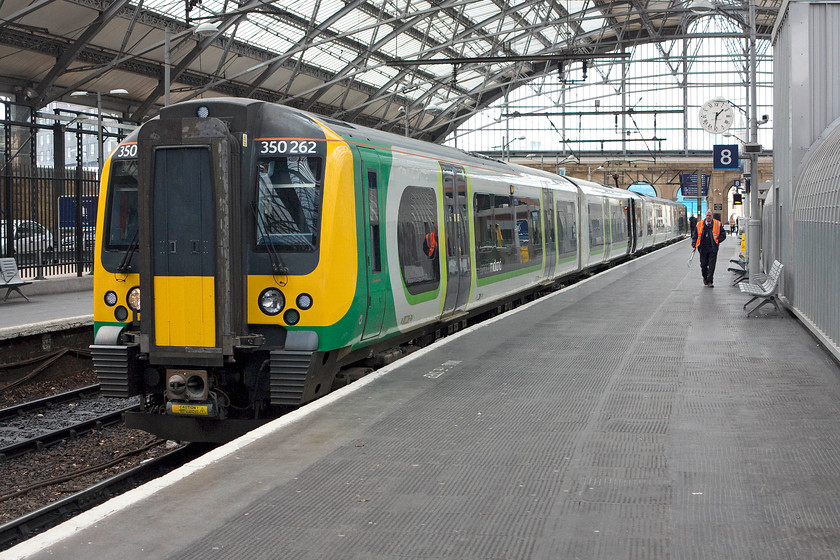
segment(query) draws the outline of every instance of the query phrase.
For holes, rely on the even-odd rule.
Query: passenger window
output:
[[[398,251],[403,282],[408,292],[413,295],[436,290],[440,283],[440,243],[437,216],[437,202],[433,188],[409,186],[403,192],[398,211]]]
[[[542,234],[539,226],[540,204],[538,200],[525,197],[520,198],[507,195],[482,193],[476,193],[473,198],[474,214],[474,227],[477,277],[482,278],[539,264],[542,260]]]

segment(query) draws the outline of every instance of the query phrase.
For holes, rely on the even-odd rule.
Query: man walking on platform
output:
[[[699,246],[700,252],[700,265],[704,283],[707,287],[714,288],[713,279],[716,263],[719,245],[724,240],[726,236],[725,230],[721,227],[721,222],[713,217],[712,210],[706,210],[705,219],[698,222],[696,228],[692,230],[692,252],[696,251]]]

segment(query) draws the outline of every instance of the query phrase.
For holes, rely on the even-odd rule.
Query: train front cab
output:
[[[226,441],[276,416],[277,408],[296,406],[330,392],[337,356],[322,346],[337,343],[335,332],[355,332],[347,313],[358,295],[356,278],[359,274],[356,243],[355,188],[342,188],[342,181],[352,181],[352,162],[345,145],[312,120],[272,106],[242,101],[221,102],[184,104],[162,111],[161,118],[145,124],[139,131],[136,156],[139,224],[134,248],[128,251],[98,243],[96,297],[121,281],[137,282],[143,295],[142,313],[115,320],[110,310],[97,314],[97,337],[93,347],[95,368],[109,396],[144,395],[144,411],[127,415],[125,424],[173,439]],[[278,137],[304,139],[314,178],[312,184],[290,184],[288,178],[265,182],[259,173],[292,157],[279,152]],[[116,199],[112,189],[98,225],[98,232],[113,227],[114,216],[107,216]],[[328,176],[311,161],[326,165],[327,151],[339,161]],[[116,261],[125,254],[127,266],[119,269]],[[259,134],[261,127],[275,127],[272,134]],[[334,221],[321,229],[323,214]],[[273,107],[274,115],[261,112],[262,107]],[[195,115],[204,106],[210,114]],[[261,184],[269,194],[261,198]]]

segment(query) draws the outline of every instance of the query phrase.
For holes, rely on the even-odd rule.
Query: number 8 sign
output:
[[[740,169],[739,157],[737,144],[733,144],[731,145],[714,145],[713,150],[713,170],[735,170]]]

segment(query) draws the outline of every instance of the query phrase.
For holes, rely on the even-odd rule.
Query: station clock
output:
[[[715,134],[721,134],[729,130],[734,121],[734,114],[732,106],[728,101],[720,98],[716,98],[708,101],[702,105],[699,111],[699,119],[701,127],[708,132]]]

